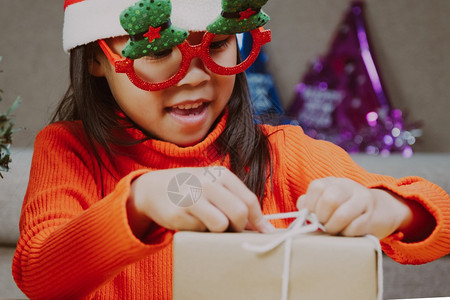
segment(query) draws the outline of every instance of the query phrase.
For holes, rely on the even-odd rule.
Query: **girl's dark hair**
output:
[[[128,118],[125,123],[116,112],[120,109],[116,103],[105,78],[92,76],[89,71],[89,63],[96,61],[96,55],[102,52],[96,42],[77,47],[70,51],[70,84],[66,92],[51,118],[51,122],[66,120],[70,121],[81,120],[90,143],[99,164],[104,165],[97,150],[98,146],[104,148],[109,155],[114,155],[113,145],[133,145],[138,142],[121,140],[112,133],[124,128],[124,123],[133,124]],[[247,83],[245,73],[237,74],[234,88],[228,104],[228,118],[225,130],[218,139],[218,146],[224,158],[229,153],[231,164],[231,170],[262,200],[265,190],[265,183],[271,172],[270,153],[268,139],[262,131],[259,125],[254,122]]]

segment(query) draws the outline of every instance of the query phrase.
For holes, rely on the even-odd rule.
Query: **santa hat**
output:
[[[120,22],[120,16],[123,11],[137,2],[137,0],[65,0],[64,9],[63,46],[65,51],[69,51],[74,47],[92,42],[98,40],[118,36],[128,35]],[[174,26],[190,31],[204,31],[208,25],[214,21],[221,12],[221,0],[171,0],[172,8],[171,21]]]
[[[167,20],[166,24],[188,31],[205,31],[208,26],[208,31],[219,34],[231,34],[253,30],[267,23],[269,17],[261,10],[261,6],[265,4],[268,0],[171,0],[171,14],[162,16],[161,19]],[[159,2],[170,2],[159,0],[107,0],[65,0],[64,7],[63,48],[66,52],[75,47],[101,39],[131,34],[132,28],[126,26],[121,19],[121,14],[131,7],[137,7],[142,1],[142,5],[150,5],[159,5]],[[177,34],[182,35],[181,30]]]

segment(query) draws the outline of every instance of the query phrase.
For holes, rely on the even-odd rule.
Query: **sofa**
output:
[[[19,235],[18,224],[22,201],[25,194],[32,155],[32,148],[12,148],[12,161],[9,172],[3,173],[4,178],[0,180],[0,299],[7,298],[23,299],[27,297],[16,287],[11,274],[11,262]],[[383,259],[384,273],[384,291],[385,299],[450,296],[450,286],[448,285],[450,265],[450,256],[446,256],[428,264],[416,266],[399,264],[384,255]],[[354,160],[369,171],[399,177],[414,174],[425,178],[438,184],[448,192],[450,192],[450,153],[417,153],[410,158],[404,158],[399,155],[392,155],[385,157],[360,154],[352,155]]]

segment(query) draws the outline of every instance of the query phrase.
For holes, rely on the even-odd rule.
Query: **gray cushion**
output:
[[[422,177],[440,186],[449,193],[450,191],[450,153],[416,153],[410,158],[405,158],[398,154],[392,155],[385,157],[360,154],[352,154],[352,158],[361,166],[370,172],[392,176],[397,178],[414,175]]]

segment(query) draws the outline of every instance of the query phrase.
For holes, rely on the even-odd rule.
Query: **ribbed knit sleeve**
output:
[[[416,177],[409,177],[398,179],[382,175],[369,173],[355,163],[345,151],[331,143],[312,139],[305,135],[300,127],[288,126],[283,126],[274,131],[271,140],[277,144],[276,150],[278,154],[282,171],[283,182],[285,182],[285,197],[294,201],[305,192],[310,182],[316,179],[326,177],[344,177],[352,179],[369,188],[380,188],[388,190],[406,199],[418,202],[435,218],[436,224],[435,229],[425,240],[414,243],[407,243],[402,241],[403,233],[399,232],[381,240],[382,247],[386,254],[398,262],[406,264],[419,264],[432,261],[450,253],[450,197],[442,188],[422,178]]]
[[[32,299],[71,299],[85,297],[114,277],[127,266],[157,251],[171,242],[172,234],[168,231],[156,226],[148,238],[149,244],[145,244],[134,236],[128,224],[126,209],[126,204],[132,179],[149,170],[135,171],[121,179],[108,195],[101,200],[101,179],[95,159],[86,143],[80,142],[83,132],[72,132],[60,124],[54,124],[43,130],[36,139],[28,189],[24,201],[20,223],[21,235],[13,261],[13,275],[18,285],[26,295]]]

